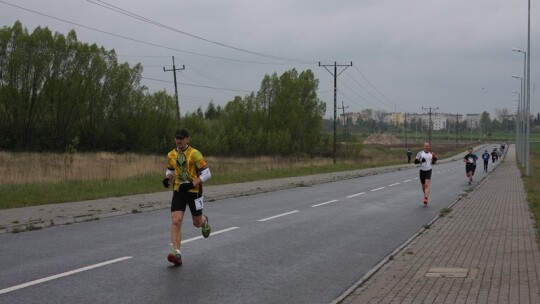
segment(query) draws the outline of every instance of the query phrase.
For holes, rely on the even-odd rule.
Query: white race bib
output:
[[[204,207],[204,196],[201,196],[201,197],[194,200],[196,210],[202,210]]]

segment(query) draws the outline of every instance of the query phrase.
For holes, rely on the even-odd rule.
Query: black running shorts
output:
[[[431,179],[432,171],[432,170],[425,171],[421,170],[420,171],[420,178],[421,184],[425,184],[425,181]]]
[[[466,166],[466,173],[472,172],[473,173],[475,172],[476,166],[477,165],[467,163]]]
[[[192,216],[198,216],[202,215],[202,210],[196,210],[195,203],[194,201],[199,197],[198,193],[188,192],[183,192],[173,191],[173,196],[171,206],[171,212],[177,211],[181,211],[185,212],[187,206],[189,206]]]

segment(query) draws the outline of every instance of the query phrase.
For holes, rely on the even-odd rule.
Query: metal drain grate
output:
[[[417,272],[415,276],[417,278],[425,277],[432,278],[476,278],[478,273],[478,269],[474,268],[444,268],[437,267],[433,268],[428,269],[424,268]]]

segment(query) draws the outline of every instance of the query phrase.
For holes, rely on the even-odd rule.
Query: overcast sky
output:
[[[311,69],[320,81],[318,97],[328,104],[325,117],[332,117],[334,109],[333,76],[317,63],[349,65],[352,61],[352,67],[338,67],[338,107],[346,106],[345,112],[357,112],[366,108],[389,111],[425,113],[424,108],[437,108],[440,113],[479,113],[485,110],[494,115],[494,109],[507,108],[514,112],[514,98],[519,97],[512,90],[520,91],[520,81],[511,75],[524,76],[524,57],[522,53],[511,51],[513,47],[527,51],[527,0],[237,0],[157,0],[153,1],[127,0],[0,0],[0,21],[3,26],[12,26],[18,19],[31,33],[37,26],[48,27],[51,31],[66,34],[74,28],[80,42],[96,44],[116,51],[120,62],[140,63],[144,66],[143,83],[150,91],[163,90],[174,95],[173,73],[163,71],[163,67],[171,69],[174,55],[177,68],[186,67],[177,76],[181,113],[192,112],[201,106],[204,111],[212,99],[216,105],[224,105],[238,95],[243,96],[258,89],[265,74],[282,73],[293,68],[299,71]],[[532,1],[531,16],[531,113],[539,112],[538,92],[540,59],[540,7],[533,7],[539,2]],[[127,12],[134,14],[140,18],[129,17]]]

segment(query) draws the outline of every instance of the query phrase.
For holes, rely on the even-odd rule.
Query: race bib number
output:
[[[196,210],[202,210],[204,207],[204,196],[201,196],[201,197],[194,200],[195,204],[195,206]]]

